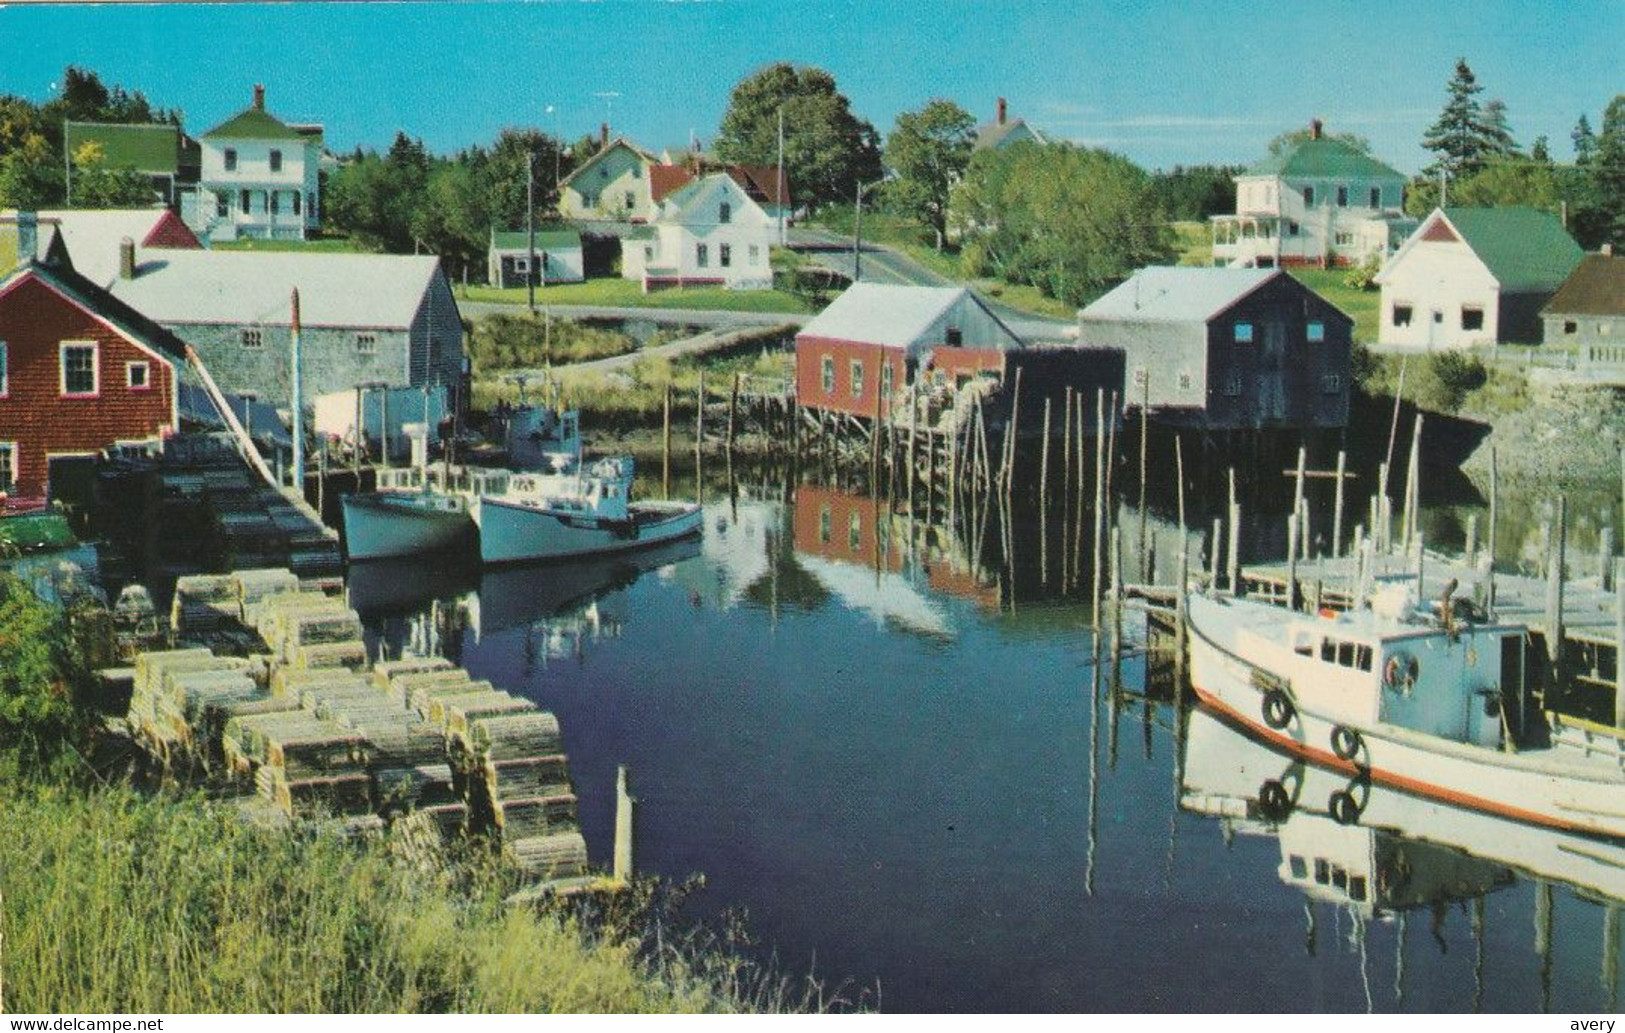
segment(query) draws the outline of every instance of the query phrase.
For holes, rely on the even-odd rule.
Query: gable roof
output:
[[[64,121],[65,150],[70,157],[85,143],[98,143],[103,151],[103,165],[108,168],[130,169],[153,174],[176,174],[181,164],[182,136],[179,127],[171,124],[120,124]]]
[[[581,245],[580,235],[576,230],[551,228],[546,230],[537,229],[535,233],[535,246],[541,250],[558,250],[579,249]],[[516,231],[492,231],[491,249],[503,251],[514,250],[523,252],[527,245],[527,232],[523,230]]]
[[[290,294],[295,287],[300,290],[302,322],[306,325],[387,329],[408,329],[441,270],[436,256],[189,250],[150,250],[140,253],[135,279],[115,279],[108,287],[114,295],[160,323],[287,325],[290,321]]]
[[[651,199],[657,203],[674,191],[684,186],[695,177],[686,167],[674,164],[651,165],[648,171]]]
[[[755,201],[762,204],[790,205],[790,192],[787,173],[781,175],[778,167],[769,165],[760,166],[736,164],[727,166],[725,170],[746,192]]]
[[[1269,155],[1249,168],[1243,175],[1248,176],[1271,175],[1294,178],[1404,179],[1403,174],[1344,140],[1325,136],[1300,139],[1285,148],[1278,154]]]
[[[307,135],[272,115],[262,107],[252,105],[236,115],[221,123],[202,135],[202,139],[297,140],[302,142],[310,139]]]
[[[1582,259],[1584,252],[1565,230],[1556,216],[1532,208],[1514,206],[1493,208],[1438,208],[1413,234],[1412,241],[1426,235],[1442,217],[1484,264],[1503,291],[1553,290],[1561,285]]]
[[[616,149],[625,148],[646,163],[651,165],[655,163],[654,156],[625,137],[617,136],[569,173],[560,183],[560,187],[566,186],[590,169],[596,166],[599,162]]]
[[[1040,132],[1026,123],[1023,118],[1014,118],[1001,123],[996,121],[982,124],[975,129],[976,137],[973,143],[973,149],[980,150],[1000,147],[1019,128],[1029,133],[1041,144],[1047,142]]]
[[[112,326],[118,332],[162,357],[178,364],[185,361],[187,346],[172,333],[107,291],[70,269],[29,262],[0,277],[0,295],[21,278],[32,276],[42,281],[75,305]]]
[[[43,227],[49,221],[67,248],[69,260],[75,271],[97,284],[106,284],[118,275],[118,248],[122,240],[128,238],[139,247],[152,247],[159,232],[185,226],[168,208],[149,209],[57,210],[38,212]]]
[[[1020,346],[1020,340],[986,305],[975,293],[964,287],[931,287],[860,282],[849,287],[799,331],[798,336],[816,337],[906,349],[914,344],[952,307],[966,301],[980,308],[1008,338],[1000,350]]]
[[[1280,269],[1187,267],[1148,267],[1139,270],[1127,280],[1081,311],[1080,320],[1176,323],[1205,323],[1275,278],[1288,275]]]
[[[1608,254],[1586,254],[1557,292],[1541,310],[1546,314],[1613,316],[1625,316],[1625,257]]]
[[[706,196],[719,189],[731,194],[738,200],[757,209],[765,220],[766,215],[744,189],[731,175],[725,172],[714,172],[693,179],[666,196],[651,222],[664,223],[687,223],[691,214]],[[713,218],[697,222],[715,221]]]

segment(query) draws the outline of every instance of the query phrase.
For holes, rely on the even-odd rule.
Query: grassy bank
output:
[[[1356,342],[1369,344],[1377,342],[1380,292],[1374,289],[1368,290],[1349,286],[1345,281],[1352,271],[1347,269],[1329,269],[1296,268],[1289,270],[1292,276],[1354,319],[1353,337]]]
[[[729,290],[711,287],[668,290],[644,293],[638,282],[615,277],[591,279],[580,283],[543,286],[536,289],[537,305],[549,304],[606,307],[721,310],[746,312],[805,313],[812,310],[802,298],[781,290]],[[525,305],[528,297],[526,288],[500,288],[473,285],[455,288],[459,300]]]
[[[646,1012],[739,1010],[740,990],[712,971],[670,958],[645,961],[631,940],[593,934],[565,913],[503,907],[499,879],[475,877],[466,884],[403,850],[399,836],[356,846],[328,836],[295,835],[250,824],[229,807],[194,798],[154,799],[124,788],[82,792],[60,787],[35,787],[0,798],[0,820],[9,831],[0,843],[0,871],[5,873],[6,1004],[21,1012]]]

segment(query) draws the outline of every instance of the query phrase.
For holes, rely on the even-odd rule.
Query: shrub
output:
[[[550,365],[580,362],[623,354],[636,350],[637,344],[629,335],[586,325],[571,320],[549,319],[544,315],[525,315],[499,314],[474,322],[468,337],[470,356],[476,370],[482,372],[519,368],[538,368]]]
[[[1488,379],[1488,372],[1483,362],[1476,357],[1458,352],[1439,352],[1428,355],[1417,372],[1415,400],[1422,408],[1445,413],[1454,413],[1459,410],[1469,394],[1485,385]]]
[[[1380,268],[1380,263],[1374,255],[1358,266],[1351,268],[1343,278],[1344,286],[1363,291],[1371,291],[1376,289],[1376,284],[1374,278]]]
[[[81,717],[75,702],[76,687],[83,681],[83,671],[70,636],[66,615],[39,600],[24,582],[10,574],[0,575],[0,767],[28,773],[53,764],[80,734]]]

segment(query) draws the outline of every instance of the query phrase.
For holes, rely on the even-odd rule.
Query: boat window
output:
[[[1350,667],[1355,667],[1355,644],[1347,642],[1339,642],[1337,648],[1337,661],[1341,666]]]
[[[1329,882],[1329,867],[1327,862],[1323,859],[1316,859],[1314,865],[1314,878],[1316,883],[1324,885]]]
[[[1299,632],[1294,638],[1294,652],[1300,655],[1308,657],[1313,655],[1313,646],[1311,638],[1307,633]]]
[[[1349,879],[1349,897],[1356,902],[1364,902],[1367,898],[1367,882],[1364,876],[1354,876]]]
[[[1336,662],[1337,654],[1337,644],[1329,638],[1325,638],[1321,640],[1320,659],[1325,662],[1332,663]]]
[[[1372,647],[1365,645],[1357,645],[1355,649],[1356,654],[1355,665],[1361,671],[1369,672],[1372,668]]]
[[[1307,865],[1305,860],[1302,856],[1296,855],[1289,855],[1289,865],[1293,877],[1301,879],[1307,877]]]
[[[1333,867],[1332,872],[1332,885],[1340,889],[1347,889],[1348,877],[1346,870],[1340,867]]]

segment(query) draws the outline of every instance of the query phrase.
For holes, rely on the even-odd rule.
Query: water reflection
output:
[[[1329,905],[1353,923],[1348,940],[1358,950],[1367,1001],[1373,1007],[1367,941],[1371,921],[1397,922],[1402,944],[1407,913],[1426,912],[1432,937],[1443,952],[1450,946],[1443,928],[1453,911],[1466,910],[1476,952],[1474,1004],[1482,1004],[1485,897],[1525,879],[1536,885],[1533,945],[1538,964],[1543,1004],[1550,1007],[1555,884],[1564,886],[1582,900],[1601,905],[1599,979],[1611,1012],[1618,1004],[1619,908],[1625,901],[1625,845],[1526,825],[1372,785],[1358,825],[1339,824],[1329,813],[1327,799],[1347,784],[1347,778],[1277,751],[1201,708],[1190,712],[1181,781],[1181,808],[1220,821],[1226,839],[1239,835],[1274,839],[1279,850],[1278,879],[1306,896],[1306,950],[1313,955],[1318,948],[1318,905]],[[1400,1005],[1407,980],[1401,966],[1393,983]],[[1597,921],[1594,911],[1574,919]],[[1405,954],[1399,950],[1394,962],[1403,967]]]
[[[1015,518],[1011,535],[963,515],[930,521],[851,486],[782,483],[709,495],[702,540],[618,560],[484,571],[411,564],[356,567],[349,588],[376,647],[444,649],[476,674],[559,714],[593,861],[606,863],[613,836],[615,766],[630,764],[640,799],[638,865],[671,878],[706,873],[697,913],[746,908],[754,936],[788,971],[883,988],[888,1010],[1581,1010],[1617,1007],[1622,857],[1609,847],[1379,791],[1354,828],[1326,816],[1331,776],[1295,764],[1199,712],[1182,712],[1142,652],[1118,665],[1096,662],[1087,611],[1091,520]],[[1183,536],[1151,514],[1146,554],[1167,575]],[[1291,809],[1260,808],[1264,782],[1280,781]],[[1138,545],[1138,512],[1120,509],[1126,555]],[[1061,575],[1078,555],[1062,528],[1082,542],[1082,587]],[[1183,537],[1197,567],[1197,535]]]

